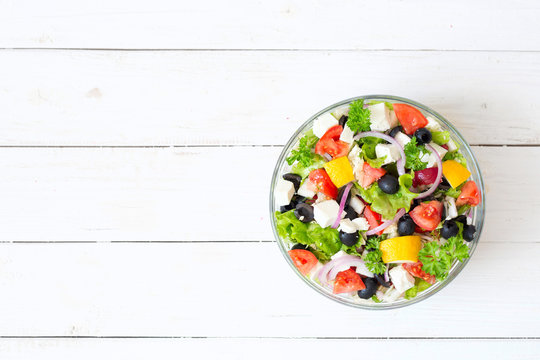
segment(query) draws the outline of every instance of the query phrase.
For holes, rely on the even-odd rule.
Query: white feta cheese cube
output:
[[[331,260],[334,260],[341,257],[348,255],[347,253],[342,250],[338,251],[337,253],[332,256],[331,255]]]
[[[348,155],[348,158],[353,168],[353,173],[357,181],[361,181],[361,180],[363,176],[363,167],[364,161],[362,156],[361,155],[361,150],[356,144],[351,150]]]
[[[438,153],[440,158],[442,159],[447,152],[447,150],[433,142],[430,142],[429,145]],[[435,155],[430,153],[428,159],[428,163],[427,167],[431,167],[435,166],[436,162],[436,159]],[[426,160],[421,160],[424,161]]]
[[[339,120],[343,115],[348,115],[349,110],[349,106],[347,105],[343,105],[335,109],[334,110],[332,113],[335,118]]]
[[[339,139],[347,143],[352,144],[353,142],[354,133],[345,123],[345,125]]]
[[[389,111],[390,117],[390,124],[391,128],[398,126],[399,122],[395,113],[393,110],[391,110]]]
[[[360,215],[363,213],[364,207],[365,207],[363,202],[356,196],[351,196],[351,198],[349,204],[355,212],[359,215]]]
[[[394,145],[390,144],[377,144],[375,148],[375,150],[377,158],[382,158],[380,157],[386,156],[384,161],[383,164],[384,165],[397,161],[400,157],[400,155],[399,151]]]
[[[388,234],[388,238],[392,238],[397,237],[399,236],[398,232],[397,223],[394,223],[383,230],[383,234]]]
[[[371,130],[382,131],[389,130],[392,126],[391,124],[392,120],[390,117],[390,111],[383,102],[378,104],[368,106],[369,111],[370,109],[371,114],[370,118],[371,122]]]
[[[288,181],[283,179],[279,179],[274,189],[274,197],[276,202],[278,206],[284,206],[289,204],[295,191],[293,182]]]
[[[452,139],[450,139],[446,145],[448,146],[448,151],[453,151],[458,150],[458,147]]]
[[[320,226],[324,228],[333,225],[336,220],[338,215],[339,207],[338,203],[334,200],[327,200],[318,203],[314,205],[314,219]]]
[[[437,120],[430,116],[426,116],[427,121],[428,119],[428,124],[424,127],[426,128],[430,131],[432,132],[435,131],[442,131],[442,129],[439,122]]]
[[[366,218],[362,217],[359,217],[351,221],[355,224],[355,225],[358,230],[363,231],[369,230],[369,224]]]
[[[313,133],[319,138],[321,138],[326,132],[329,128],[338,124],[338,120],[333,116],[329,113],[325,113],[320,116],[316,119],[315,119],[313,127]]]
[[[298,195],[308,198],[310,198],[314,197],[315,193],[316,192],[311,190],[308,188],[312,185],[309,179],[306,179],[302,184],[299,189],[297,193],[298,193]]]
[[[346,218],[340,221],[340,226],[339,224],[338,230],[342,231],[346,233],[355,233],[357,230],[356,226],[350,219]]]
[[[457,208],[455,203],[455,199],[452,197],[446,196],[445,198],[444,205],[446,210],[446,214],[447,214],[446,220],[452,219],[458,216]]]
[[[396,267],[395,267],[389,271],[389,275],[392,282],[398,292],[402,293],[409,289],[413,287],[415,283],[414,277],[406,270],[401,265]]]
[[[397,132],[395,136],[394,137],[395,140],[403,147],[411,141],[411,138],[405,134],[401,132]]]

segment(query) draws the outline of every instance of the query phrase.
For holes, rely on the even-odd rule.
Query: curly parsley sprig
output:
[[[382,252],[379,247],[380,241],[383,239],[380,237],[372,237],[367,240],[366,248],[369,251],[364,255],[363,259],[368,269],[375,274],[383,274],[386,270],[386,266],[382,260]]]
[[[352,102],[349,107],[347,125],[354,133],[369,131],[371,128],[371,123],[370,119],[371,113],[369,109],[364,109],[364,99],[360,99]]]
[[[292,165],[296,160],[300,163],[305,167],[310,166],[314,161],[315,154],[312,152],[312,148],[314,147],[318,140],[318,138],[310,131],[304,136],[299,140],[299,144],[297,149],[293,149],[290,156],[286,158],[287,164]]]
[[[424,145],[418,145],[415,137],[412,137],[411,141],[406,144],[404,148],[404,152],[406,156],[406,162],[405,167],[415,171],[425,169],[427,165],[427,162],[424,162],[420,159],[426,154],[430,154],[427,150]]]

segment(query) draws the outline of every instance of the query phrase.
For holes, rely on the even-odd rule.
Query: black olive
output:
[[[294,205],[293,207],[292,203],[287,204],[289,205],[280,206],[280,212],[282,213],[290,211],[290,210],[294,209]]]
[[[443,176],[440,184],[439,187],[444,186],[444,188],[449,189],[451,186],[445,177]]]
[[[291,250],[309,250],[309,246],[308,245],[304,245],[299,243],[296,244],[291,247]]]
[[[403,130],[402,126],[398,126],[396,127],[395,127],[389,132],[389,136],[394,137],[395,137],[395,136],[398,132],[402,132]]]
[[[338,123],[343,127],[344,127],[348,119],[348,116],[346,115],[342,115],[339,120]]]
[[[298,195],[293,195],[292,200],[291,198],[291,203],[294,209],[299,203],[304,203],[306,200],[306,198],[302,196]]]
[[[454,220],[446,220],[443,224],[442,228],[440,233],[442,237],[448,239],[452,237],[457,235],[459,231],[459,227],[458,226]]]
[[[379,282],[378,283],[384,287],[389,288],[391,286],[391,282],[386,282],[384,278],[384,274],[374,274],[375,279]]]
[[[463,230],[463,239],[469,242],[473,240],[475,235],[476,229],[474,225],[466,225]]]
[[[358,231],[357,231],[353,233],[347,233],[340,230],[339,233],[339,237],[342,243],[347,246],[351,246],[355,245],[358,241],[359,239],[359,235]]]
[[[282,176],[284,180],[286,180],[292,182],[294,186],[296,192],[297,192],[300,186],[302,179],[302,178],[300,175],[292,173],[287,173]]]
[[[344,212],[346,213],[345,218],[352,220],[356,219],[358,216],[358,215],[354,209],[351,206],[347,205],[346,207],[345,205]]]
[[[467,225],[467,219],[466,215],[460,215],[458,216],[452,220],[459,222],[460,222],[464,225]]]
[[[336,200],[339,205],[341,202],[342,197],[345,190],[346,186],[344,186],[339,189],[338,195]],[[351,195],[351,193],[350,190],[347,196],[345,204],[348,205],[350,201]]]
[[[424,128],[420,128],[415,131],[414,135],[416,138],[419,145],[427,144],[431,142],[432,138],[432,134],[431,133],[428,129]]]
[[[415,229],[415,224],[409,214],[404,214],[398,221],[398,233],[400,236],[404,236],[411,235],[414,233]]]
[[[368,278],[363,279],[364,285],[365,283],[366,288],[358,291],[358,296],[363,299],[370,299],[376,292],[379,286],[379,284],[377,280],[373,278]]]
[[[388,194],[395,194],[399,189],[399,182],[397,178],[391,175],[387,174],[383,175],[378,181],[378,185],[380,189],[384,192]]]
[[[301,222],[308,223],[314,220],[314,209],[311,205],[304,203],[300,203],[298,205],[297,203],[294,213],[295,215]]]

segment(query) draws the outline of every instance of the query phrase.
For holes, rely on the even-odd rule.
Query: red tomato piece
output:
[[[411,135],[418,129],[424,127],[428,124],[428,120],[425,117],[419,110],[412,106],[405,104],[395,103],[393,106],[396,116],[404,130],[406,134]]]
[[[322,193],[333,199],[336,199],[338,194],[338,190],[331,180],[326,171],[327,170],[320,168],[322,169],[316,169],[311,171],[309,175],[309,180],[315,187],[317,191]]]
[[[459,196],[456,202],[456,206],[461,206],[467,204],[474,206],[478,205],[480,202],[480,192],[475,182],[473,181],[467,181],[462,188]]]
[[[314,254],[307,250],[297,249],[289,250],[288,252],[294,264],[300,272],[304,275],[306,275],[317,265],[318,261]]]
[[[406,263],[402,264],[403,268],[409,272],[412,276],[420,278],[426,281],[431,284],[433,284],[437,281],[434,275],[429,274],[422,270],[423,263],[421,262],[417,262],[415,263]]]
[[[315,147],[315,153],[322,155],[326,153],[330,155],[332,158],[336,158],[347,155],[349,148],[349,144],[338,139],[343,131],[343,127],[340,125],[335,125],[327,130],[327,132],[320,138]]]
[[[434,200],[426,203],[422,203],[409,212],[409,214],[413,220],[417,225],[423,229],[430,231],[435,230],[435,229],[441,221],[443,205],[441,202]]]
[[[333,292],[334,294],[345,293],[361,290],[365,289],[366,287],[361,278],[359,274],[352,269],[347,269],[349,270],[342,271],[337,274],[334,284]]]
[[[440,146],[447,150],[449,150],[449,148],[447,144],[444,144]]]
[[[432,184],[435,182],[438,172],[438,168],[436,167],[430,167],[432,168],[428,168],[421,170],[415,171],[414,173],[415,175],[412,183],[413,187],[416,187],[420,185],[427,185]]]
[[[363,212],[364,216],[368,222],[370,230],[375,228],[379,226],[381,223],[381,215],[373,211],[370,207],[366,205]],[[380,231],[376,234],[380,235],[383,233],[384,229]]]
[[[385,170],[381,168],[374,168],[370,166],[367,162],[364,162],[363,165],[363,170],[362,168],[363,173],[361,187],[365,188],[369,187],[372,183],[380,178],[384,175],[386,174],[386,170]]]

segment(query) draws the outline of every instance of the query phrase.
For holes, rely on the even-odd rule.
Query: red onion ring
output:
[[[353,184],[354,183],[350,182],[346,186],[343,193],[341,198],[336,220],[332,226],[334,229],[338,228],[341,219],[341,215],[344,209],[347,197]]]
[[[404,208],[400,208],[396,214],[393,219],[383,222],[382,224],[375,228],[367,231],[365,235],[373,235],[393,224],[399,220],[406,212]]]
[[[347,264],[351,264],[349,266],[357,266],[357,271],[361,269],[361,274],[369,277],[373,277],[373,273],[368,270],[365,264],[361,258],[351,255],[343,255],[326,263],[318,272],[317,277],[322,285],[324,286],[328,285],[328,277],[330,272],[337,267],[341,265]],[[331,278],[332,280],[337,274],[338,270]]]
[[[337,259],[343,259],[339,263],[335,264],[327,276],[330,280],[335,279],[336,275],[340,272],[348,269],[352,266],[356,266],[356,272],[369,277],[374,277],[373,273],[367,268],[363,260],[356,256],[349,255],[345,255]]]
[[[363,132],[356,135],[353,139],[356,140],[366,137],[375,137],[383,139],[397,147],[400,153],[400,159],[396,162],[398,173],[400,176],[405,173],[404,162],[406,158],[404,151],[402,147],[395,139],[388,135],[374,131],[370,131],[366,132]]]
[[[442,177],[442,161],[439,155],[435,150],[433,147],[428,144],[425,144],[425,147],[435,156],[437,164],[438,170],[437,176],[434,182],[429,189],[423,192],[418,194],[418,196],[414,199],[421,199],[426,197],[432,194],[436,189],[441,181]]]

